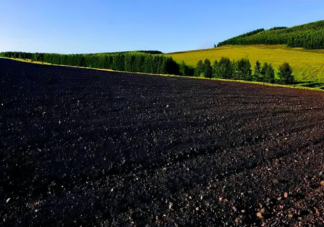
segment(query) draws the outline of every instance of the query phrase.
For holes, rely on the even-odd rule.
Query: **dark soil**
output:
[[[324,179],[324,92],[228,82],[118,73],[63,67],[37,65],[0,59],[0,226],[185,226],[266,226],[303,225],[324,226],[324,187],[320,184]]]

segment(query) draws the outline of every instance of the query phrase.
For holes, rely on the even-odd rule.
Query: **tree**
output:
[[[269,64],[265,63],[266,67],[267,68],[262,68],[264,72],[263,79],[264,82],[273,83],[275,82],[275,73],[273,68],[271,64]]]
[[[246,80],[251,80],[251,65],[249,60],[247,59],[242,59],[238,61],[232,64],[235,65],[235,79]]]
[[[160,56],[158,60],[157,70],[156,73],[161,74],[165,74],[165,57]],[[135,59],[134,62],[135,63]],[[135,64],[133,65],[135,66]]]
[[[266,71],[268,67],[268,63],[266,61],[261,68],[261,74],[264,76],[266,73]]]
[[[125,71],[131,72],[133,71],[133,67],[134,57],[132,54],[126,54],[125,59]]]
[[[209,78],[213,77],[212,76],[212,71],[211,62],[207,59],[205,59],[204,64],[204,77]]]
[[[292,75],[293,70],[292,69],[288,63],[286,62],[284,63],[279,67],[279,71],[278,75],[281,81],[287,84],[292,84],[294,81],[294,77]]]
[[[173,57],[167,57],[165,61],[165,67],[166,73],[170,74],[179,75],[179,64],[175,62],[172,58]]]
[[[85,62],[85,58],[86,57],[82,56],[79,58],[79,62],[78,66],[86,67],[84,66],[86,66]]]
[[[203,60],[199,60],[197,64],[196,69],[195,75],[198,77],[202,76],[204,72],[204,65],[202,61]]]
[[[137,54],[134,64],[134,71],[137,72],[145,72],[145,56],[147,55],[141,54]],[[164,60],[164,65],[160,67],[160,73],[162,74],[166,73],[165,64],[165,58]],[[110,61],[110,65],[112,65],[113,60],[112,56],[110,56],[111,60]]]
[[[258,80],[259,76],[260,78],[261,70],[261,65],[259,61],[257,61],[254,69],[254,79],[257,80]]]
[[[215,74],[217,78],[220,78],[229,79],[233,78],[233,74],[234,74],[233,70],[233,66],[231,61],[230,60],[230,59],[222,57],[220,61],[219,61],[215,70]]]
[[[194,76],[195,72],[194,68],[187,65],[186,65],[184,61],[182,61],[179,67],[179,69],[180,75],[187,76]]]
[[[148,73],[153,73],[153,58],[151,54],[148,54],[146,57],[144,65],[145,68],[144,69],[145,71],[143,72]]]
[[[218,61],[216,60],[215,59],[212,69],[213,70],[212,77],[216,78],[217,77],[217,73]]]
[[[180,75],[184,75],[183,76],[187,75],[187,67],[184,62],[183,60],[180,65]]]

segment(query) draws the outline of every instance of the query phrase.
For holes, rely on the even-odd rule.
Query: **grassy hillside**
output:
[[[215,48],[182,52],[172,53],[167,54],[180,64],[183,60],[187,65],[196,66],[197,62],[206,58],[212,61],[219,60],[223,57],[227,57],[233,60],[238,60],[242,58],[248,58],[253,66],[253,68],[257,60],[262,63],[267,62],[272,64],[277,69],[282,63],[287,62],[292,66],[296,80],[303,81],[324,82],[324,50],[307,50],[300,48],[289,48],[284,45],[251,45],[247,46],[224,46]]]
[[[279,27],[273,28],[268,30],[260,29],[241,35],[232,38],[219,43],[218,46],[231,45],[240,45],[263,44],[271,45],[276,44],[285,44],[291,47],[302,47],[306,49],[324,49],[324,20],[310,23],[289,28],[283,27]]]

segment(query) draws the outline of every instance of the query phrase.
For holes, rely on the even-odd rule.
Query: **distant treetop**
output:
[[[276,30],[285,29],[289,27],[274,27],[270,29],[269,30],[269,31]]]

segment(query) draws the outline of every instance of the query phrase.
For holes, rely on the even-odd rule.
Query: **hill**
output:
[[[221,59],[221,57],[227,57],[233,60],[238,60],[242,58],[246,58],[250,60],[251,64],[254,66],[256,61],[260,61],[262,63],[267,62],[272,64],[277,69],[282,63],[287,62],[291,65],[294,71],[293,73],[297,81],[301,81],[324,82],[324,50],[307,50],[300,48],[289,48],[284,45],[231,45],[227,46],[223,46],[215,48],[180,52],[166,54],[179,63],[183,61],[190,66],[196,66],[198,61],[207,58],[212,62]]]
[[[231,38],[222,42],[218,43],[218,47],[226,45],[240,45],[263,44],[271,44],[269,45],[278,44],[285,44],[291,47],[302,47],[306,49],[324,49],[324,20],[310,23],[296,26],[290,28],[282,27],[276,27],[268,30],[260,29],[241,35]]]

